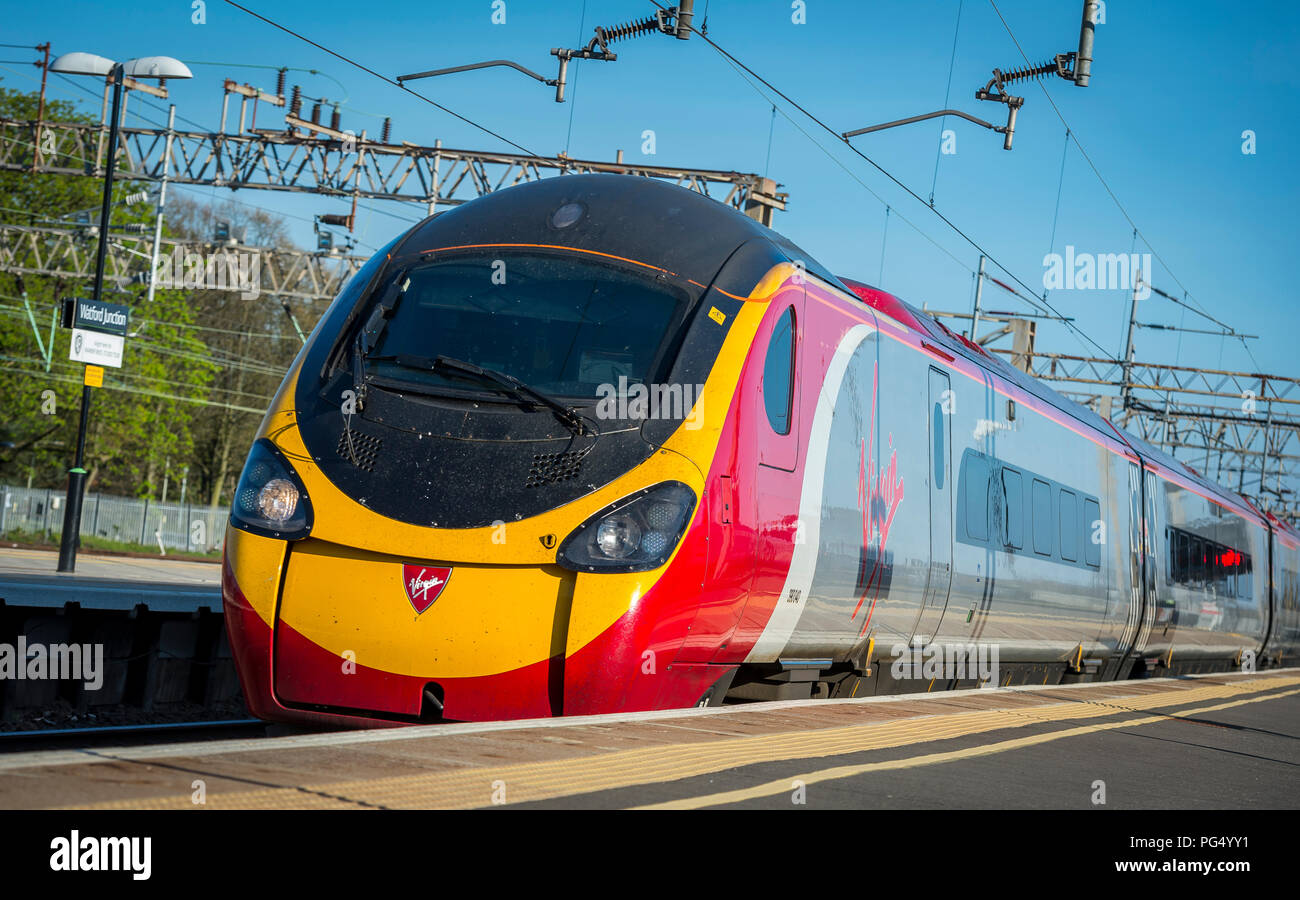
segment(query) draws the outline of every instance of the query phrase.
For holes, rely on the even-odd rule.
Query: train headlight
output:
[[[274,478],[261,488],[258,493],[257,502],[258,509],[266,519],[281,525],[291,518],[296,509],[299,493],[294,485],[284,478]]]
[[[231,524],[240,529],[264,536],[287,540],[304,539],[310,532],[313,518],[311,506],[304,486],[283,454],[266,438],[254,443],[241,474],[231,506]]]
[[[641,530],[634,519],[626,514],[616,514],[601,521],[597,527],[595,543],[600,552],[611,558],[623,559],[636,550],[641,542]]]
[[[682,537],[696,503],[696,496],[688,486],[679,482],[666,482],[625,497],[591,517],[567,537],[557,552],[557,564],[572,570],[582,571],[629,572],[652,570],[664,564]]]

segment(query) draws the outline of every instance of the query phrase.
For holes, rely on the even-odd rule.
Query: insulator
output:
[[[339,131],[340,121],[340,112],[336,106],[332,111],[330,128],[335,131]]]
[[[315,124],[319,124],[320,118],[321,105],[319,101],[316,101],[313,106],[311,116],[311,122]]]
[[[391,117],[385,117],[382,127],[381,136],[381,143],[387,144],[389,141],[391,129]]]
[[[1004,84],[1057,72],[1057,64],[1054,60],[1035,67],[1018,69],[1003,73],[1001,79]]]
[[[659,22],[657,17],[648,17],[643,20],[624,24],[607,29],[602,27],[597,27],[596,31],[600,35],[603,42],[607,44],[659,30]]]
[[[286,77],[287,69],[282,68],[278,70],[277,77],[276,95],[283,98],[286,82]]]
[[[299,85],[294,85],[292,92],[292,97],[290,103],[290,113],[295,117],[300,117],[301,107],[301,90]]]

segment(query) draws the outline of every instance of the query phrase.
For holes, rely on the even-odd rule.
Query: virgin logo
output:
[[[873,373],[873,386],[871,420],[868,437],[862,440],[858,489],[858,496],[862,517],[862,545],[859,559],[858,602],[850,619],[855,619],[869,593],[875,592],[859,634],[865,634],[884,586],[884,553],[895,514],[904,497],[904,483],[902,475],[897,472],[897,449],[892,449],[888,465],[878,465],[874,457],[876,400],[878,384],[878,362]],[[888,441],[892,448],[892,433]]]
[[[406,593],[417,614],[423,613],[435,602],[445,588],[452,571],[452,567],[432,567],[403,564],[403,577]]]

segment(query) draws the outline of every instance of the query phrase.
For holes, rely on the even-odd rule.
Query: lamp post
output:
[[[50,64],[50,71],[110,78],[113,85],[111,120],[100,217],[93,288],[93,299],[97,305],[102,299],[103,285],[114,176],[120,123],[122,89],[126,78],[188,79],[193,75],[185,64],[173,58],[162,56],[138,58],[119,63],[90,53],[74,52],[60,56]],[[91,391],[89,384],[84,384],[74,465],[70,468],[57,571],[70,572],[75,570],[82,505],[87,474],[84,468],[84,459]]]

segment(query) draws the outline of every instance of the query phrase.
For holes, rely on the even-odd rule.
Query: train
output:
[[[250,712],[265,720],[316,726],[360,727],[581,715],[740,703],[1178,675],[1290,665],[1300,650],[1300,532],[887,292],[832,273],[785,237],[717,200],[640,175],[573,174],[509,187],[429,217],[392,240],[349,280],[314,328],[269,406],[237,483],[224,547],[222,599],[228,636]]]

